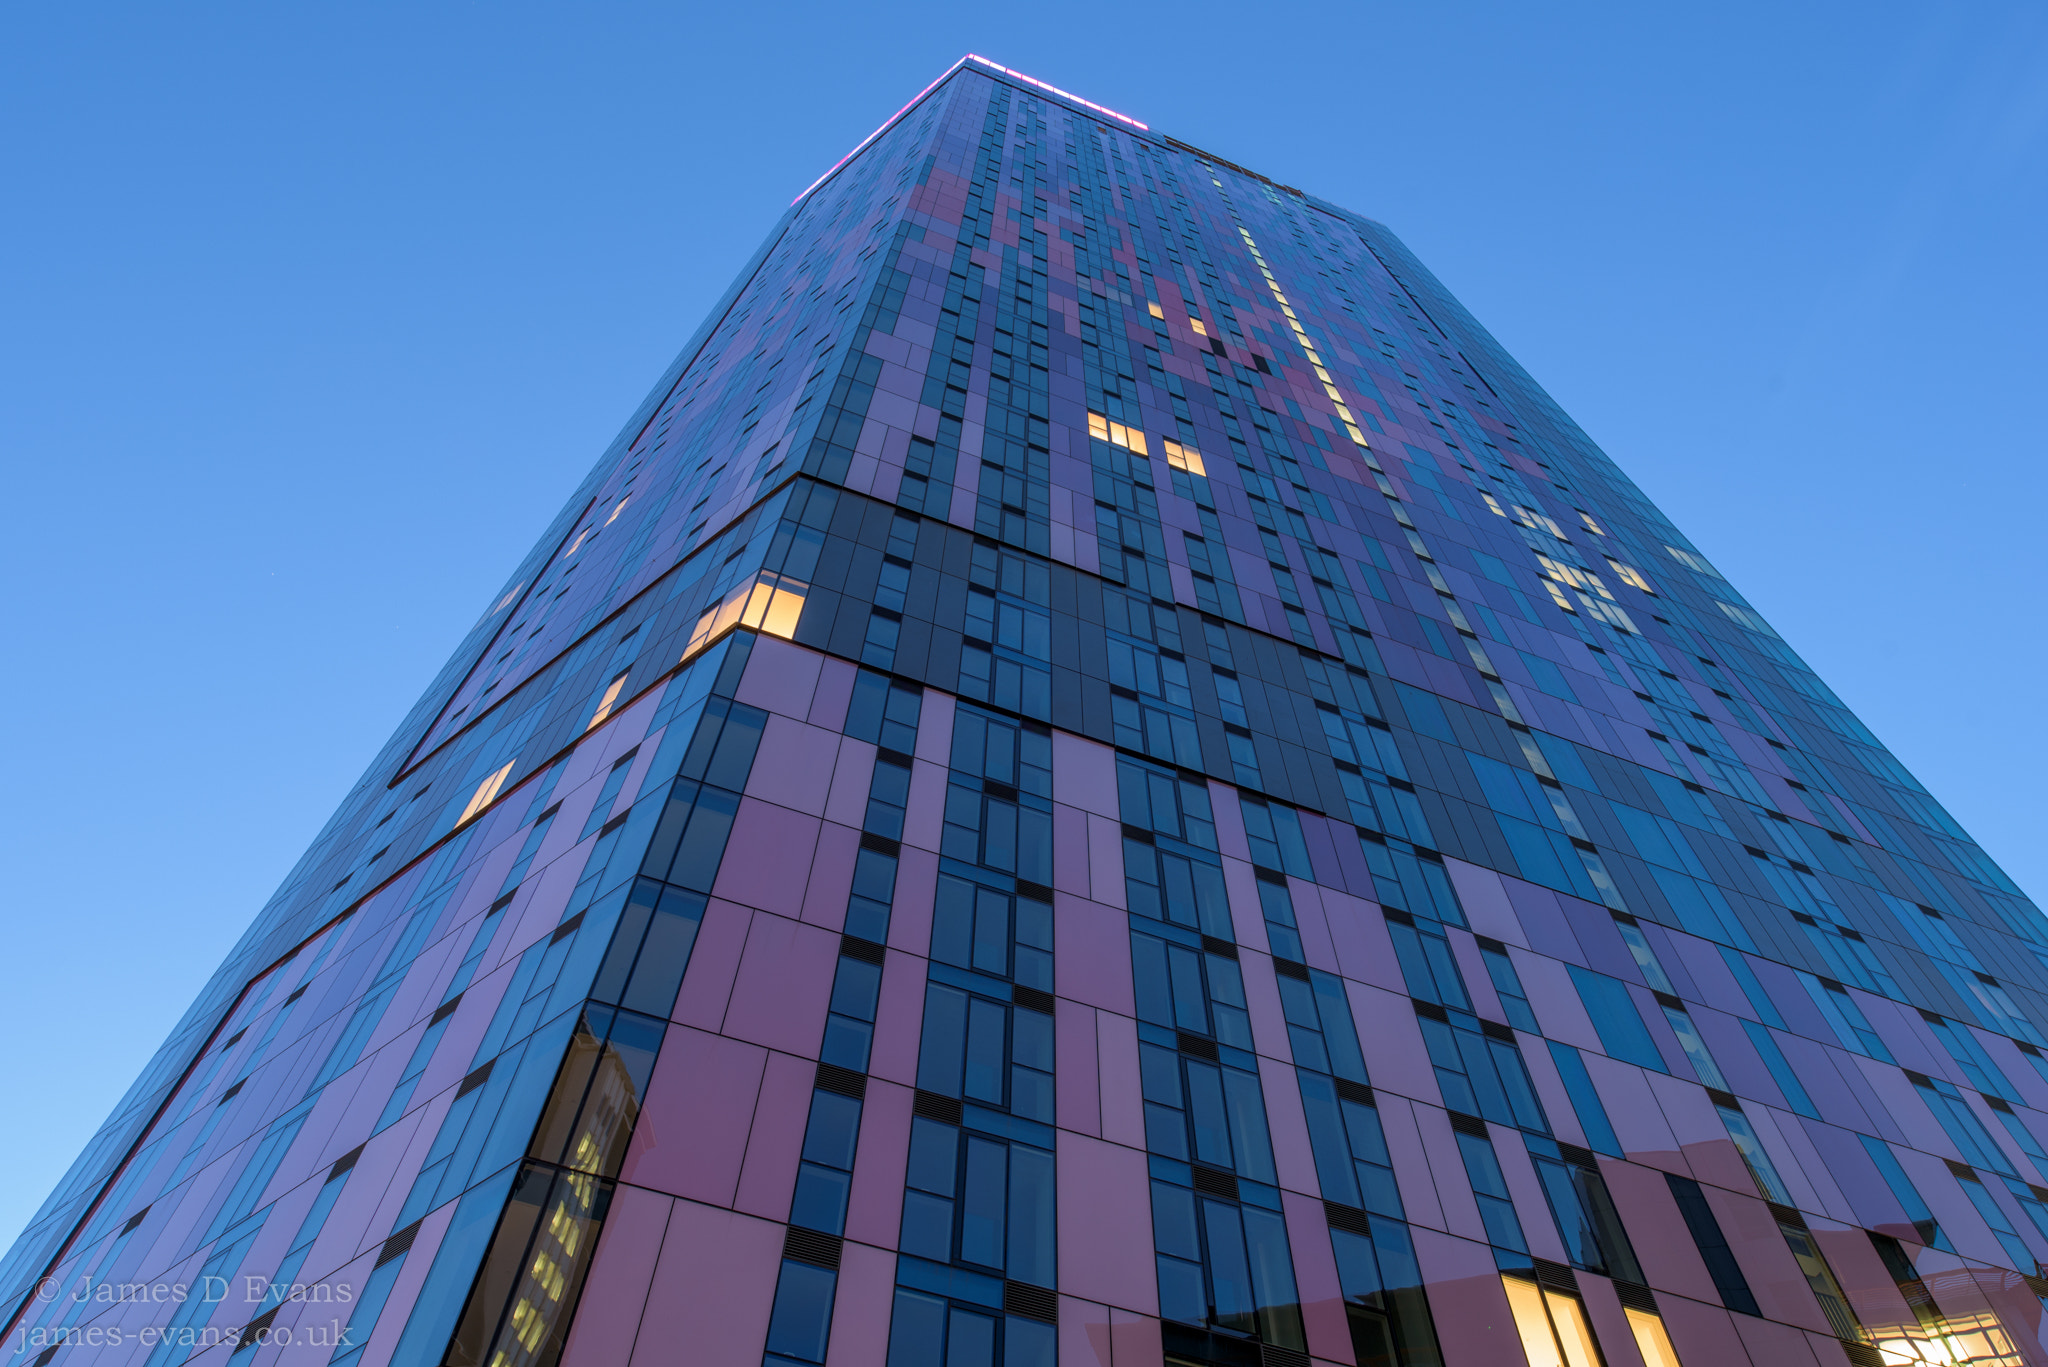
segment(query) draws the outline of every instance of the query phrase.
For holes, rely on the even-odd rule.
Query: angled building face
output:
[[[2048,922],[1747,604],[1384,227],[1000,67],[966,58],[803,195],[525,560],[0,1268],[16,1361],[540,1367],[690,1362],[803,1367],[1137,1367],[1147,1364],[2046,1364],[2039,1257],[2048,1256]]]

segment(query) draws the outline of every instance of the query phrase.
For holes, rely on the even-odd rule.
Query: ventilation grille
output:
[[[885,958],[885,949],[883,945],[864,938],[848,934],[842,934],[840,956],[875,965],[883,965]]]
[[[1447,1113],[1452,1127],[1455,1132],[1483,1139],[1489,1139],[1490,1135],[1483,1119],[1468,1114],[1452,1111]]]
[[[1326,1200],[1324,1204],[1326,1220],[1331,1227],[1369,1236],[1372,1232],[1366,1211]]]
[[[412,1247],[420,1226],[420,1221],[415,1221],[385,1241],[375,1266],[381,1267],[406,1254]]]
[[[1196,1165],[1193,1169],[1193,1184],[1198,1191],[1234,1200],[1239,1198],[1238,1181],[1234,1174]]]
[[[963,1116],[963,1108],[960,1100],[924,1090],[918,1088],[913,1097],[913,1115],[950,1124],[960,1124]]]
[[[816,1089],[853,1098],[864,1098],[867,1075],[833,1064],[820,1062],[817,1067],[815,1085]]]
[[[791,1226],[787,1229],[783,1252],[786,1259],[835,1270],[841,1265],[842,1239],[838,1236]]]
[[[1004,1284],[1004,1309],[1008,1313],[1021,1315],[1045,1322],[1056,1323],[1058,1318],[1058,1296],[1050,1289],[1007,1279]]]
[[[464,1077],[455,1096],[459,1099],[487,1083],[496,1060],[491,1060]]]
[[[1658,1306],[1654,1294],[1648,1287],[1632,1282],[1616,1279],[1614,1285],[1618,1298],[1624,1306],[1652,1313],[1658,1313]]]
[[[1558,1146],[1562,1157],[1565,1161],[1579,1167],[1597,1170],[1597,1160],[1595,1154],[1589,1149],[1583,1147],[1560,1142]]]
[[[1052,993],[1016,983],[1012,990],[1012,999],[1015,1004],[1046,1014],[1053,1014],[1055,1010],[1055,999]]]

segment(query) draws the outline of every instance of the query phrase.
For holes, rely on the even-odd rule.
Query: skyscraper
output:
[[[965,58],[804,193],[525,559],[0,1267],[12,1351],[24,1362],[644,1367],[1152,1367],[1156,1364],[2042,1364],[2048,1280],[2048,922],[1746,603],[1384,227],[993,63]]]

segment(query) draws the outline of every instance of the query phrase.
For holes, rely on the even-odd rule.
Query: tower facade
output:
[[[22,1362],[450,1367],[982,1367],[2043,1364],[2048,1213],[2048,921],[1761,618],[1384,227],[992,63],[964,58],[801,196],[522,563],[0,1267],[11,1352]]]

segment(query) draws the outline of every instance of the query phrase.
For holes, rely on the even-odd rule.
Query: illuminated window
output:
[[[1199,452],[1190,447],[1184,447],[1179,443],[1169,439],[1162,442],[1164,453],[1171,467],[1199,475],[1206,475],[1205,465]]]
[[[742,620],[743,624],[786,639],[792,639],[803,607],[807,585],[783,575],[764,570],[752,591]]]
[[[1550,578],[1585,592],[1597,593],[1600,597],[1611,601],[1613,596],[1596,575],[1539,553],[1536,557],[1544,573]]]
[[[1611,557],[1605,557],[1615,573],[1622,581],[1647,593],[1655,593],[1654,589],[1639,571]]]
[[[1209,335],[1203,321],[1198,317],[1190,316],[1189,322],[1194,331],[1198,334],[1206,336]]]
[[[1529,1367],[1603,1367],[1604,1362],[1581,1301],[1575,1295],[1553,1290],[1523,1276],[1503,1275],[1502,1279]]]
[[[602,696],[585,728],[588,731],[603,722],[611,713],[627,681],[628,672],[621,672],[611,682]]]
[[[1683,1367],[1659,1315],[1633,1307],[1625,1307],[1625,1313],[1631,1330],[1647,1367]]]
[[[1583,510],[1579,510],[1579,514],[1583,523],[1587,529],[1597,534],[1606,535],[1604,530],[1591,515]]]
[[[621,498],[608,517],[604,525],[608,525],[616,519],[631,500],[633,494],[629,493]]]
[[[470,820],[493,801],[512,770],[516,761],[509,761],[482,781],[455,825],[459,826]]]
[[[791,640],[800,618],[808,585],[803,581],[771,571],[762,571],[752,584],[741,586],[718,604],[704,610],[681,656],[685,662],[719,639],[734,626],[743,625]]]
[[[1165,316],[1163,309],[1157,302],[1152,302],[1148,304],[1148,311],[1152,317],[1163,320]]]
[[[1142,431],[1108,419],[1103,415],[1092,412],[1088,414],[1090,436],[1132,451],[1140,455],[1148,454],[1147,442]]]
[[[1515,520],[1528,527],[1547,531],[1561,542],[1569,540],[1555,520],[1537,510],[1525,506],[1517,505],[1513,515]]]
[[[563,554],[562,558],[567,559],[576,553],[592,533],[593,529],[586,528],[584,531],[580,532]]]

